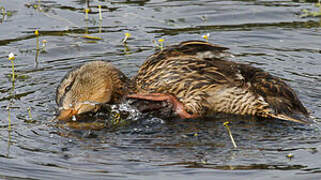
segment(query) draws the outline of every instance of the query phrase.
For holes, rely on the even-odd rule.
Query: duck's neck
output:
[[[131,84],[129,78],[125,76],[122,72],[118,71],[119,72],[111,72],[111,79],[113,88],[113,92],[111,98],[111,103],[121,103],[124,97],[125,96],[129,93],[132,86],[129,84]]]

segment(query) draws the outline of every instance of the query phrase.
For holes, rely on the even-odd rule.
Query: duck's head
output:
[[[56,94],[56,100],[59,110],[57,117],[58,120],[69,120],[72,116],[82,114],[88,112],[95,112],[100,108],[102,104],[109,103],[119,103],[124,95],[127,94],[128,79],[123,73],[116,68],[110,63],[102,61],[93,61],[85,64],[79,67],[72,70],[65,75],[57,89]]]

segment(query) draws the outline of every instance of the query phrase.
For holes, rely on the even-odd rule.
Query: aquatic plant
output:
[[[38,52],[39,48],[39,31],[37,30],[36,29],[34,33],[36,37],[36,49]]]
[[[46,45],[48,41],[46,40],[42,40],[42,51],[45,51]]]
[[[224,122],[223,124],[226,128],[229,134],[231,140],[234,147],[235,148],[237,148],[237,146],[232,135],[229,125],[230,122],[228,121]]]
[[[7,18],[13,15],[14,11],[11,11],[7,10],[2,6],[0,6],[0,10],[2,14],[2,16],[0,20],[0,22],[1,24],[4,20],[6,15],[7,17]]]
[[[8,55],[8,59],[11,61],[12,65],[12,82],[16,81],[15,80],[15,76],[14,65],[15,56],[12,52]]]
[[[99,20],[102,21],[102,16],[101,5],[98,5],[99,11]]]
[[[11,52],[10,54],[9,52],[8,59],[9,61],[10,59],[12,66],[12,89],[11,93],[13,93],[10,95],[13,95],[14,88],[15,76],[14,65],[15,55]],[[8,130],[10,133],[11,129],[11,120],[10,107],[10,103],[7,107],[8,113]]]
[[[131,34],[127,32],[126,34],[125,32],[125,36],[123,40],[122,41],[123,44],[126,44],[129,37],[131,37]]]
[[[156,48],[158,48],[162,50],[164,47],[164,43],[165,39],[162,38],[158,39],[157,43],[155,40],[152,40],[152,41]]]
[[[124,123],[124,119],[121,118],[121,114],[117,112],[113,112],[111,116],[112,120],[111,118],[111,124],[114,126],[118,125],[122,125]]]
[[[81,36],[82,38],[94,40],[102,40],[102,38],[94,36],[86,35]]]
[[[289,155],[288,153],[286,157],[290,159],[290,160],[295,156],[291,153],[289,153]]]
[[[29,107],[26,109],[28,110],[29,120],[32,120],[31,108]]]
[[[210,35],[210,33],[206,33],[208,34],[205,34],[201,37],[204,39],[208,42]]]
[[[161,39],[163,38],[159,39],[158,40],[160,49],[162,50],[164,47],[164,43],[165,39]]]
[[[8,113],[8,131],[10,132],[12,130],[11,125],[11,119],[10,106],[7,107]]]
[[[5,13],[5,9],[2,5],[0,8],[0,9],[2,12],[3,19],[5,17],[6,11]]]
[[[305,9],[302,10],[303,14],[301,15],[299,16],[304,18],[305,17],[320,17],[321,15],[321,10],[319,11],[309,11]]]
[[[315,4],[315,7],[319,7],[319,11],[310,11],[306,9],[304,9],[302,10],[303,14],[299,16],[304,18],[307,17],[321,17],[321,0],[317,0],[319,1]]]
[[[88,14],[90,11],[90,9],[86,8],[85,11],[85,20],[88,20]]]

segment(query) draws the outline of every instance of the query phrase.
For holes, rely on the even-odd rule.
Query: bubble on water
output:
[[[163,119],[155,117],[150,118],[146,119],[142,122],[145,126],[146,124],[146,128],[148,126],[152,127],[157,125],[160,124],[164,124],[165,122]]]
[[[153,117],[152,119],[151,117],[151,122],[159,123],[160,124],[164,124],[165,122],[163,119],[155,117]]]

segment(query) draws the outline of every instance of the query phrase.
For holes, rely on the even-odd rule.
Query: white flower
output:
[[[12,52],[8,55],[8,59],[11,60],[15,60],[15,56]]]

